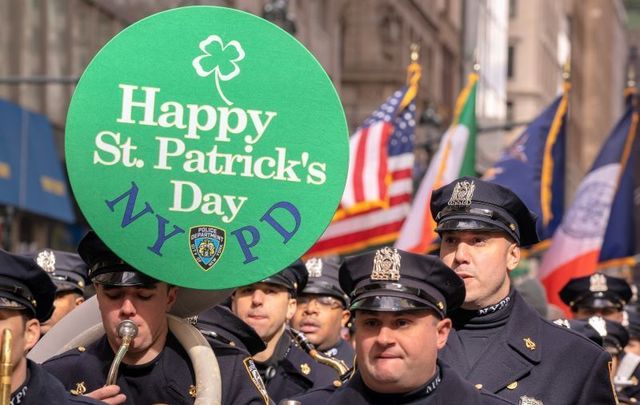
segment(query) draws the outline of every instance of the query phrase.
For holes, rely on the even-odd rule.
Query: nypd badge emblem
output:
[[[226,235],[225,230],[213,226],[201,225],[199,226],[191,227],[189,236],[190,248],[192,255],[196,261],[204,271],[210,270],[220,258],[224,250]]]

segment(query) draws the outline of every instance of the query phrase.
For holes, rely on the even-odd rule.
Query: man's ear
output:
[[[296,298],[290,297],[288,300],[287,307],[286,320],[289,321],[292,319],[296,312],[297,308],[297,302]]]
[[[346,309],[342,311],[341,320],[341,326],[345,328],[350,318],[350,311]]]
[[[29,351],[32,347],[33,348],[40,338],[41,334],[40,329],[40,324],[37,319],[33,318],[26,321],[25,324],[24,337],[25,347],[25,351]]]
[[[166,312],[169,312],[175,303],[175,302],[177,298],[177,287],[172,285],[172,286],[167,285],[168,290],[167,293],[167,301]]]
[[[80,296],[77,296],[75,299],[75,305],[76,307],[80,305],[85,301],[84,297]]]
[[[515,269],[519,263],[521,257],[521,253],[520,248],[516,243],[511,243],[508,248],[507,253],[507,269],[509,272]]]
[[[445,345],[447,341],[449,333],[452,327],[452,322],[448,317],[437,322],[436,328],[437,332],[437,348],[442,349]]]

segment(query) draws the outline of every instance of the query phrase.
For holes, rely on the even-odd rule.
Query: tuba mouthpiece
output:
[[[119,337],[123,338],[127,337],[132,338],[136,338],[138,331],[138,327],[133,321],[129,320],[124,320],[119,323],[118,328],[118,333]]]

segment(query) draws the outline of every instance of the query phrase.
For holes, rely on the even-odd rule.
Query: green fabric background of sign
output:
[[[186,288],[223,289],[258,281],[290,264],[311,246],[330,222],[345,185],[348,157],[348,134],[342,106],[331,81],[314,57],[295,39],[273,24],[250,14],[226,8],[197,6],[175,9],[148,17],[122,31],[97,54],[84,73],[73,96],[68,113],[66,133],[66,154],[67,166],[74,195],[89,224],[114,251],[126,261],[151,276]],[[196,262],[189,237],[190,228],[203,225],[224,230],[224,247],[208,270]],[[288,241],[262,216],[280,201],[290,204],[300,212],[300,227]],[[195,189],[220,195],[222,215],[203,213],[200,205],[190,212],[184,211],[195,205],[192,195]],[[236,174],[187,172],[183,166],[188,159],[191,167],[209,168],[213,147],[218,155],[216,170],[221,168],[222,155],[237,155],[231,169]],[[216,123],[211,130],[189,129],[189,110],[202,109],[197,116],[203,124],[208,112],[215,111]],[[261,240],[246,253],[236,235],[250,236],[249,232],[236,233],[248,225],[256,228]],[[276,208],[271,217],[288,232],[295,227],[294,216],[286,208]],[[219,132],[226,110],[232,128],[244,114],[247,128],[238,134]],[[122,107],[129,94],[133,102],[155,101],[151,119],[143,106]],[[157,244],[161,224],[168,235],[177,226],[184,231],[168,238],[162,245]],[[184,152],[178,156],[161,155],[162,144],[171,152],[184,145]],[[264,157],[257,170],[288,180],[258,177],[254,164]],[[224,196],[242,205],[233,216]],[[288,171],[284,168],[293,160],[302,162]],[[137,188],[135,207],[131,192],[134,183]],[[182,190],[182,199],[176,204],[176,190]],[[213,36],[218,36],[207,45],[202,44]],[[216,202],[214,195],[206,203]],[[196,165],[196,156],[203,157]],[[161,115],[166,122],[160,126]]]

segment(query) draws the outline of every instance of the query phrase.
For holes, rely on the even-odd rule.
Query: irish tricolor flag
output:
[[[396,248],[418,253],[426,253],[438,235],[434,232],[435,224],[430,213],[430,201],[432,190],[447,184],[459,177],[468,175],[475,176],[476,128],[475,106],[476,102],[477,72],[469,75],[468,83],[457,99],[454,119],[451,126],[443,136],[438,150],[433,158],[414,198],[410,212],[395,243]]]
[[[539,276],[546,288],[549,302],[559,306],[569,315],[569,311],[559,298],[558,291],[572,278],[589,275],[595,272],[599,256],[610,215],[612,204],[617,192],[620,178],[629,159],[638,126],[638,112],[630,105],[603,146],[592,168],[579,185],[575,198],[560,226],[554,234],[550,247],[544,255],[539,271]]]

